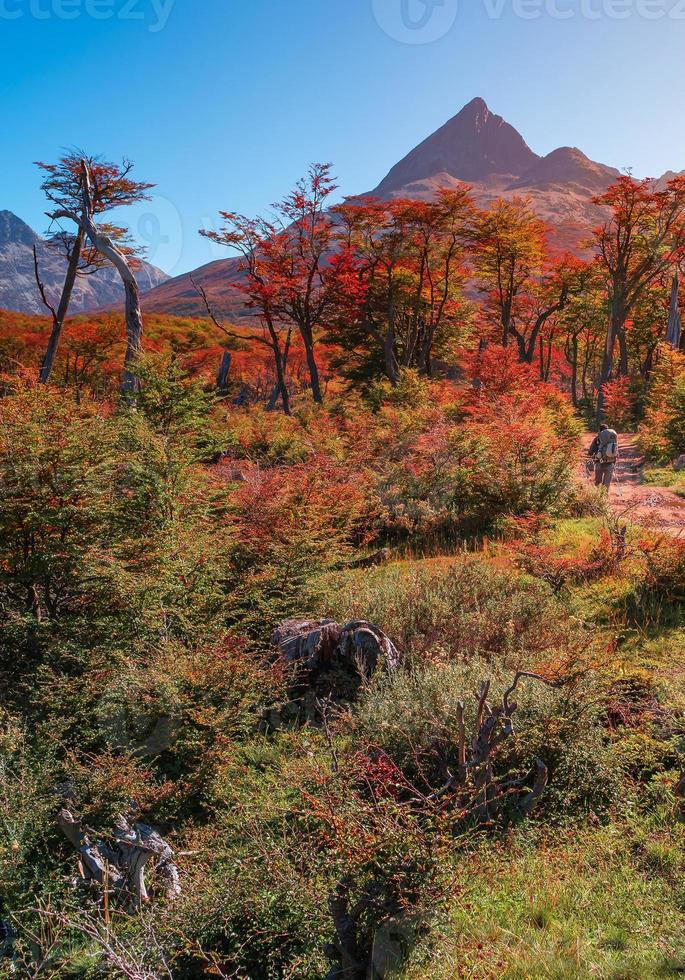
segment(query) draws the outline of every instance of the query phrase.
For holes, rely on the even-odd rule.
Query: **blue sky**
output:
[[[45,224],[35,159],[54,160],[64,147],[78,146],[111,159],[125,155],[135,161],[138,175],[157,184],[154,201],[129,217],[135,236],[148,244],[150,259],[174,275],[220,256],[196,230],[213,222],[219,209],[258,213],[287,191],[311,161],[333,161],[342,194],[370,190],[400,157],[477,95],[518,128],[536,152],[545,153],[560,145],[577,145],[593,158],[646,177],[685,168],[685,0],[459,0],[367,0],[0,0],[0,83],[4,144],[1,207],[14,211],[41,232]]]

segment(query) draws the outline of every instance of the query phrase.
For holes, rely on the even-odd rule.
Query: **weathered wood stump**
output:
[[[166,897],[172,899],[179,895],[181,890],[178,869],[175,863],[173,850],[159,834],[146,824],[137,823],[132,826],[121,816],[115,820],[112,844],[102,838],[92,842],[80,821],[64,808],[57,817],[58,826],[77,852],[79,872],[84,881],[93,882],[123,899],[127,904],[138,907],[150,900],[145,881],[145,868],[152,861],[164,882]]]
[[[379,628],[365,621],[354,621],[342,626],[332,620],[308,620],[292,619],[286,621],[273,632],[272,645],[288,664],[296,665],[311,676],[315,676],[325,671],[340,668],[369,677],[381,666],[393,671],[400,665],[400,655],[389,637]]]
[[[454,772],[446,768],[447,783],[430,798],[434,800],[450,799],[480,823],[487,823],[493,820],[506,805],[511,806],[522,816],[529,816],[546,788],[549,774],[543,760],[536,760],[534,773],[499,781],[495,776],[493,766],[496,750],[515,734],[513,719],[518,707],[517,702],[511,700],[522,679],[531,679],[553,687],[560,687],[562,682],[553,681],[532,672],[519,671],[497,705],[492,706],[488,700],[491,686],[490,680],[482,682],[475,696],[477,707],[474,733],[470,745],[467,744],[464,721],[465,705],[459,701],[457,721],[457,752],[458,764]]]

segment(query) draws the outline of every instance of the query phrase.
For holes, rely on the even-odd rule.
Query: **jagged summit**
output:
[[[466,182],[479,181],[493,174],[520,177],[541,158],[530,149],[516,129],[499,116],[491,112],[483,98],[475,98],[456,115],[414,149],[393,168],[374,192],[380,196],[390,196],[404,186],[442,174]]]
[[[0,247],[12,244],[26,245],[31,246],[41,240],[38,235],[24,222],[12,212],[8,210],[0,210]]]
[[[479,130],[483,128],[487,125],[489,119],[492,114],[485,100],[479,97],[475,97],[472,101],[465,105],[455,117],[453,117],[453,121],[461,117],[463,121],[471,118],[475,129]]]

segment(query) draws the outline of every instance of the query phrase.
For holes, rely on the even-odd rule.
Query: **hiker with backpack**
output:
[[[589,449],[589,455],[594,461],[595,485],[604,487],[608,491],[611,487],[618,458],[618,433],[605,424],[601,424],[599,432]]]

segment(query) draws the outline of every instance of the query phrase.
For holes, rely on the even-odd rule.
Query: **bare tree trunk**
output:
[[[391,385],[395,386],[398,380],[399,372],[398,362],[395,350],[396,338],[397,334],[396,329],[395,302],[393,287],[391,286],[388,299],[386,312],[387,320],[385,334],[383,340],[383,353],[385,370]]]
[[[272,412],[275,410],[278,400],[281,399],[281,389],[277,380],[273,387],[266,406],[266,412]]]
[[[134,397],[139,390],[139,382],[134,373],[135,362],[142,351],[143,324],[138,283],[126,256],[107,235],[102,233],[93,220],[91,180],[87,163],[83,159],[82,164],[83,187],[82,191],[83,211],[81,219],[81,226],[92,245],[114,265],[119,274],[125,289],[125,309],[127,344],[121,387],[121,392],[124,397]]]
[[[539,366],[540,380],[544,380],[544,341],[541,336],[538,343],[539,353]]]
[[[329,897],[329,908],[336,935],[336,944],[339,954],[339,966],[328,975],[339,979],[346,978],[348,980],[363,980],[367,975],[366,957],[359,946],[357,918],[350,912],[349,905],[348,886],[344,882],[337,886],[335,893]]]
[[[58,308],[53,312],[53,324],[47,348],[42,363],[39,375],[39,383],[45,384],[49,381],[54,365],[56,355],[76,280],[83,243],[83,231],[79,228],[76,235],[70,256]],[[43,292],[42,288],[39,282],[39,289]],[[37,256],[36,258],[36,274],[37,272]]]
[[[595,350],[595,346],[591,345],[589,337],[587,336],[585,346],[585,353],[583,361],[583,366],[581,378],[581,386],[584,400],[587,402],[589,397],[588,382],[588,373],[590,368],[590,364]]]
[[[420,370],[429,377],[433,377],[432,357],[435,338],[437,330],[437,324],[430,323],[426,323],[424,337],[419,349],[419,354],[417,360],[417,365]]]
[[[619,345],[619,377],[627,377],[629,373],[629,365],[627,340],[625,327],[624,325],[619,329],[617,331],[617,337]]]
[[[305,349],[313,400],[318,404],[323,404],[323,397],[320,380],[318,367],[315,355],[313,334],[310,326],[306,326],[300,329]]]
[[[230,371],[232,356],[230,351],[224,351],[222,357],[220,367],[217,376],[217,391],[220,396],[225,397],[228,393],[228,379]]]
[[[604,385],[608,383],[612,376],[616,338],[623,325],[623,319],[615,304],[613,304],[607,330],[607,335],[605,349],[603,357],[599,381],[597,412],[598,419],[602,419],[604,415]]]
[[[528,340],[517,328],[513,318],[509,316],[508,327],[508,335],[514,335],[518,344],[520,360],[532,365],[534,361],[538,339],[543,328],[547,322],[552,316],[566,307],[568,300],[568,290],[566,286],[562,291],[557,302],[539,314],[533,326]],[[543,363],[541,354],[541,378],[543,371]],[[540,350],[542,350],[542,341],[540,341]]]
[[[289,332],[286,340],[285,351],[281,352],[280,345],[276,339],[273,347],[275,368],[277,379],[277,388],[280,394],[284,415],[291,416],[290,398],[287,385],[286,370],[287,360],[291,339],[291,333]],[[316,380],[318,388],[318,371],[314,357],[314,353],[312,348],[312,359],[316,373]],[[319,389],[319,398],[317,399],[313,382],[312,387],[315,400],[321,402],[322,398]]]
[[[511,334],[512,312],[512,305],[511,301],[506,301],[502,309],[502,315],[501,319],[502,329],[502,346],[506,348],[508,345]]]
[[[682,320],[680,312],[679,299],[679,287],[680,283],[678,271],[673,278],[669,313],[666,336],[666,340],[674,349],[679,350],[681,345],[682,335]]]
[[[543,381],[548,382],[550,378],[553,349],[553,345],[555,330],[553,329],[550,334],[547,345],[547,355],[546,360]]]
[[[126,304],[125,308],[127,343],[121,387],[121,392],[125,397],[135,396],[139,390],[140,386],[134,370],[136,361],[142,351],[143,324],[138,285],[135,277],[126,263],[127,277],[119,270],[124,282],[126,297]]]
[[[571,366],[572,370],[571,387],[572,403],[575,409],[578,407],[578,335],[574,334],[571,341]]]
[[[654,368],[654,359],[656,350],[656,346],[650,346],[645,359],[641,367],[641,374],[645,381],[645,382],[649,382]]]
[[[509,335],[514,334],[518,346],[519,354],[519,358],[522,362],[526,362],[532,365],[536,347],[536,340],[537,334],[531,338],[531,343],[527,348],[524,336],[518,332],[512,320],[509,329]]]

